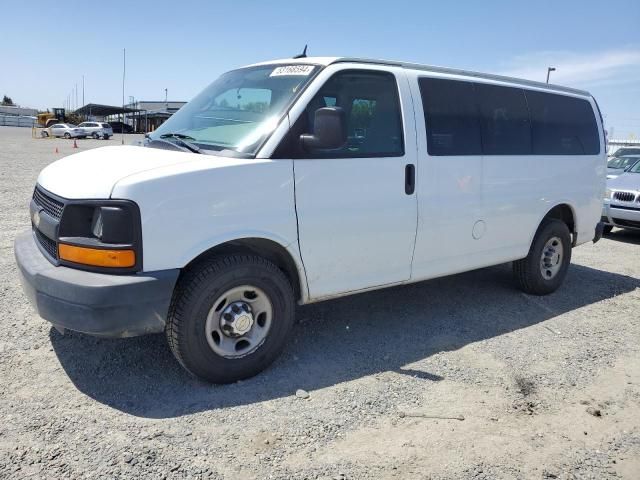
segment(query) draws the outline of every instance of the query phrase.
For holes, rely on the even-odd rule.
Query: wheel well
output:
[[[545,218],[552,218],[560,220],[564,222],[567,226],[572,235],[573,239],[572,239],[574,244],[576,240],[575,220],[574,216],[573,211],[569,205],[565,204],[560,204],[551,209],[545,216]]]
[[[290,281],[297,300],[302,299],[301,283],[299,273],[295,262],[288,251],[278,243],[270,240],[259,238],[245,238],[224,243],[216,246],[204,252],[187,264],[183,269],[183,271],[188,269],[193,265],[213,256],[228,254],[236,254],[241,253],[258,255],[272,262],[280,268]]]

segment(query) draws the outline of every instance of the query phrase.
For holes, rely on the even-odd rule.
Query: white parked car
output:
[[[231,382],[257,374],[273,361],[284,348],[294,321],[295,303],[304,304],[513,261],[515,281],[527,294],[544,295],[555,291],[565,279],[574,246],[600,239],[604,225],[600,221],[606,174],[605,139],[597,103],[586,91],[497,76],[396,62],[340,58],[298,58],[257,64],[225,73],[145,139],[145,146],[112,146],[81,152],[49,165],[39,175],[30,207],[33,228],[16,239],[15,252],[26,292],[41,316],[61,330],[70,329],[97,335],[122,337],[164,331],[175,357],[190,373],[212,382]]]
[[[102,139],[107,140],[113,135],[113,131],[111,126],[107,123],[103,122],[84,122],[79,125],[87,134],[87,136],[91,136],[95,139],[104,138]]]
[[[640,161],[634,164],[623,173],[616,177],[607,181],[607,191],[606,189],[602,215],[602,220],[605,224],[605,233],[608,233],[615,227],[627,229],[640,230]]]
[[[73,138],[83,138],[87,136],[87,133],[81,128],[75,125],[66,123],[58,123],[60,124],[55,124],[49,127],[49,135],[55,137],[63,137],[68,139]]]

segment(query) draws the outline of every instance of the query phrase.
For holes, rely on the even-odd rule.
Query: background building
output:
[[[169,118],[184,105],[188,102],[182,101],[135,101],[125,106],[125,108],[138,111],[139,113],[127,115],[125,121],[133,127],[134,131],[139,132],[149,132],[153,131],[157,128]]]

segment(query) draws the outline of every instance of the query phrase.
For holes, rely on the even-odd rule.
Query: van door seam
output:
[[[299,218],[297,208],[297,200],[296,181],[295,164],[295,160],[293,159],[291,160],[292,164],[293,186],[294,200],[294,209],[296,220],[296,228],[298,249],[301,262],[305,279],[307,294],[307,300],[311,297],[309,284],[306,267],[304,261],[300,240],[300,235]]]
[[[406,72],[403,72],[404,78],[408,88],[410,97],[413,116],[414,142],[415,140],[414,151],[415,171],[414,186],[414,190],[416,205],[416,213],[415,222],[414,239],[411,257],[409,281],[413,276],[413,268],[419,223],[419,209],[420,205],[419,198],[419,188],[420,186],[418,181],[419,175],[418,141],[418,134],[414,99],[410,81]]]

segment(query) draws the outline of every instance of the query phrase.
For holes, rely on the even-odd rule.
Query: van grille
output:
[[[631,192],[614,192],[613,198],[620,201],[630,202],[635,200],[635,194]]]
[[[40,230],[34,229],[37,241],[43,248],[52,258],[57,259],[57,247],[56,242],[50,239],[39,231]]]
[[[48,214],[55,219],[60,220],[64,206],[63,203],[53,198],[40,189],[41,188],[36,187],[33,194],[33,199],[34,203],[40,207]]]

